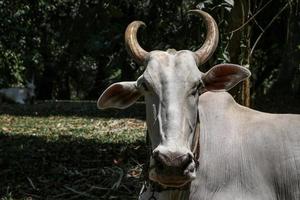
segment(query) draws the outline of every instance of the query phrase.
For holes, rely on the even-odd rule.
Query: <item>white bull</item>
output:
[[[27,83],[26,87],[23,88],[21,87],[6,88],[0,89],[0,99],[11,102],[21,104],[29,103],[33,103],[33,102],[35,95],[35,85],[32,83]]]
[[[229,93],[225,92],[241,81],[250,76],[250,71],[238,65],[228,64],[223,64],[215,66],[206,73],[200,72],[197,66],[204,63],[213,54],[218,42],[218,28],[212,17],[203,11],[195,10],[193,12],[203,17],[207,28],[207,37],[202,47],[194,52],[186,50],[178,51],[154,51],[148,52],[141,48],[136,39],[137,30],[144,23],[137,21],[131,23],[127,28],[125,35],[126,46],[130,54],[137,62],[146,66],[144,73],[136,81],[115,83],[105,90],[98,100],[99,109],[111,108],[125,108],[131,105],[141,96],[145,96],[146,106],[146,121],[152,147],[152,154],[150,163],[149,178],[160,186],[163,191],[159,191],[149,186],[139,199],[150,199],[154,196],[160,200],[188,199],[193,200],[300,200],[300,115],[264,113],[247,108],[237,104]]]

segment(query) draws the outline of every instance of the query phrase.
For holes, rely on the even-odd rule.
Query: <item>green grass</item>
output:
[[[76,117],[68,116],[33,117],[27,116],[23,116],[1,115],[0,122],[1,126],[0,131],[5,134],[31,136],[44,137],[50,140],[57,140],[63,136],[68,136],[75,138],[93,139],[103,143],[130,143],[138,141],[143,136],[145,128],[144,121],[131,118],[114,119],[112,118],[89,118],[74,116]]]
[[[30,106],[12,105],[0,105],[0,200],[36,199],[136,199],[142,182],[141,174],[143,163],[146,159],[147,150],[144,139],[145,129],[141,108],[133,108],[128,111],[118,111],[112,110],[104,112],[96,110],[94,102],[81,103],[63,102],[47,102]]]

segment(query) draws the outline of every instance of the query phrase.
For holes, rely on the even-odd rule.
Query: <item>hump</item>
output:
[[[172,48],[173,49],[168,49],[166,52],[172,55],[175,55],[177,52],[177,50]]]
[[[237,104],[236,103],[233,97],[227,92],[211,92],[209,91],[204,93],[199,96],[199,106],[208,107],[213,107],[215,108],[221,106],[229,106],[235,104]]]

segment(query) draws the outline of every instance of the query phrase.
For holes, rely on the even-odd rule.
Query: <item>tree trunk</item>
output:
[[[245,46],[243,50],[242,51],[244,56],[243,60],[241,64],[248,69],[250,69],[251,63],[251,54],[250,56],[251,50],[251,39],[250,41],[251,35],[251,26],[247,25],[244,32],[244,42]],[[250,81],[248,77],[243,83],[242,88],[242,104],[247,107],[250,107],[250,101],[251,97],[250,90]]]
[[[71,95],[70,90],[69,80],[69,76],[68,73],[65,72],[62,76],[63,77],[59,77],[60,80],[58,82],[58,90],[56,98],[62,100],[69,100]]]
[[[250,50],[250,36],[251,28],[249,24],[245,25],[245,27],[241,28],[244,24],[248,18],[249,14],[249,10],[250,8],[248,0],[242,0],[240,1],[236,1],[232,10],[231,17],[231,25],[230,29],[233,31],[229,45],[229,49],[230,61],[233,63],[238,63],[244,66],[250,66],[250,60],[249,56]],[[250,82],[247,78],[240,87],[237,87],[233,92],[237,95],[234,95],[237,101],[243,105],[250,107]],[[244,48],[241,48],[243,43]]]
[[[68,56],[66,56],[70,53],[62,53],[60,60],[57,64],[58,68],[57,83],[57,89],[56,98],[58,99],[65,100],[69,100],[71,95],[70,91],[69,78],[69,71],[70,71],[69,67],[71,60],[72,59]],[[68,52],[68,49],[65,51]]]
[[[48,41],[48,37],[49,37],[46,30],[44,30],[44,31],[41,38],[41,45],[40,50],[43,60],[44,66],[44,70],[39,82],[39,86],[37,89],[37,98],[43,100],[52,99],[54,79],[56,78],[56,71],[54,68],[53,61],[53,57],[50,50],[49,51]]]

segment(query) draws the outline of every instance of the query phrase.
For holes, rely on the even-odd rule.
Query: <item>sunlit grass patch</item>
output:
[[[61,116],[39,117],[19,116],[1,115],[0,120],[0,131],[7,134],[18,135],[22,135],[41,136],[53,140],[59,139],[62,136],[70,136],[74,138],[81,137],[85,139],[96,139],[102,142],[107,142],[116,143],[120,142],[125,143],[134,142],[143,139],[145,131],[145,125],[143,121],[138,119],[128,118],[115,119],[111,118],[90,118],[66,116],[68,117]]]

